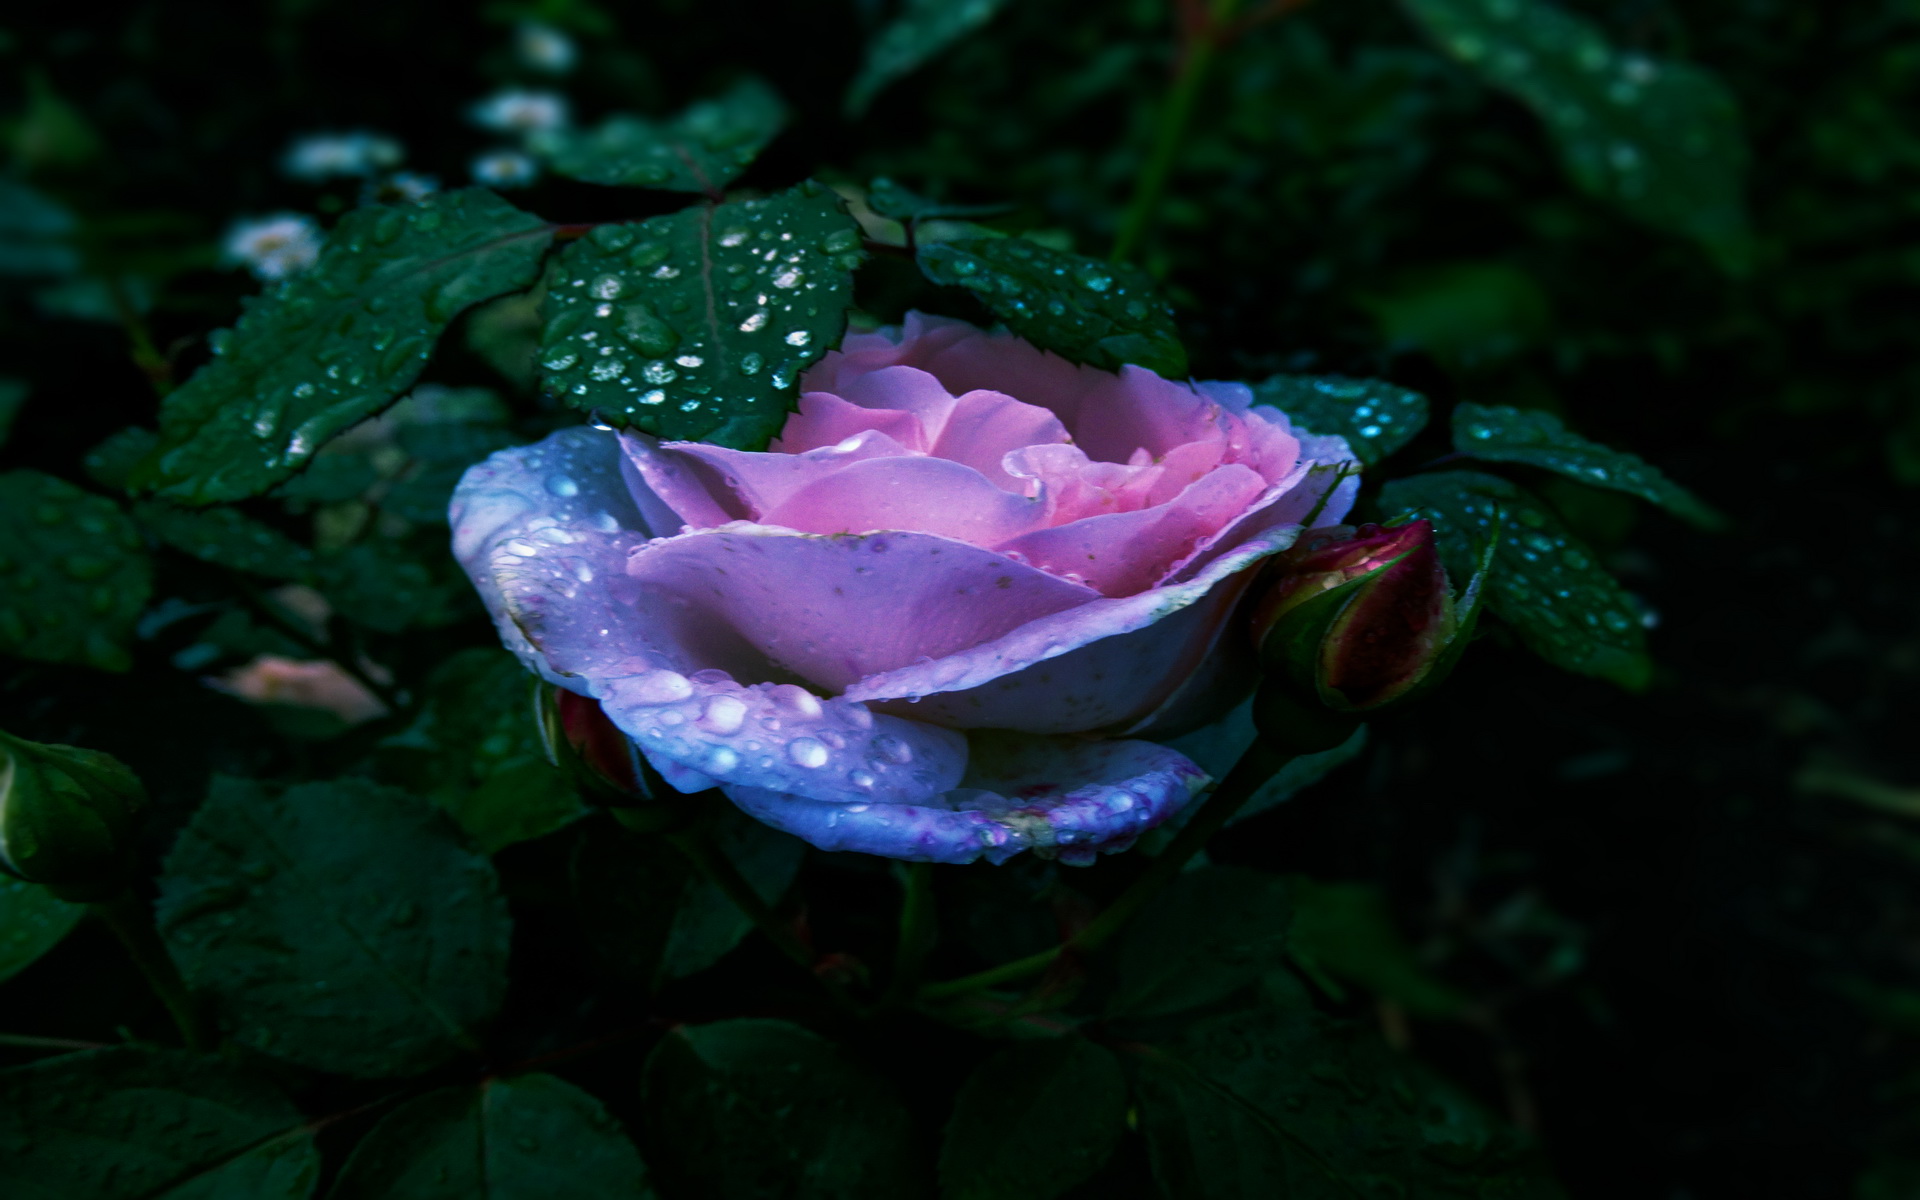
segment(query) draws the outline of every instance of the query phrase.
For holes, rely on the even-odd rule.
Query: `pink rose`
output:
[[[545,678],[595,700],[672,784],[687,792],[717,785],[744,811],[820,846],[937,862],[1000,861],[1026,848],[1081,864],[1126,845],[1188,803],[1206,778],[1185,756],[1148,740],[1207,720],[1233,693],[1252,651],[1229,617],[1256,563],[1291,546],[1304,520],[1335,523],[1352,503],[1345,442],[1295,433],[1278,410],[1254,407],[1244,385],[1175,383],[1133,366],[1116,375],[1073,365],[1005,334],[912,313],[902,329],[850,337],[803,379],[800,407],[767,453],[579,428],[495,456],[469,471],[453,499],[454,545],[512,649]]]

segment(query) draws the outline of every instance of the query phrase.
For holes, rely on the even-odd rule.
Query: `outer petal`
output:
[[[601,701],[609,716],[656,763],[693,787],[697,772],[721,782],[831,798],[867,794],[901,804],[921,800],[955,787],[965,766],[965,741],[947,730],[868,711],[864,704],[819,698],[800,688],[773,682],[781,674],[758,648],[686,597],[627,575],[628,557],[648,545],[648,530],[623,476],[617,435],[580,426],[496,455],[469,470],[455,494],[451,515],[456,555],[473,579],[508,648],[545,679]],[[743,687],[736,679],[769,681]]]
[[[633,585],[654,596],[669,597],[710,635],[749,647],[771,664],[760,679],[793,675],[834,692],[871,675],[962,652],[1035,620],[1098,600],[1098,593],[982,548],[935,535],[898,532],[829,536],[811,535],[772,526],[741,523],[656,541],[636,551],[626,568]]]
[[[1247,567],[1292,545],[1299,528],[1287,526],[1262,531],[1214,559],[1187,581],[1122,598],[1104,598],[1033,620],[1003,635],[933,661],[906,666],[862,679],[845,690],[846,699],[879,702],[882,709],[958,728],[1000,728],[1045,733],[1097,730],[1132,724],[1156,709],[1180,683],[1201,666],[1217,628],[1248,583]]]
[[[761,789],[729,787],[724,790],[746,813],[826,850],[850,850],[916,861],[967,863],[982,858],[997,864],[1024,850],[1083,866],[1100,854],[1126,850],[1139,835],[1184,808],[1208,777],[1184,755],[1163,746],[1141,741],[1090,741],[999,733],[973,735],[969,770],[960,787],[920,804],[834,803]]]
[[[907,458],[908,450],[886,433],[865,430],[834,444],[794,454],[757,453],[701,443],[663,443],[654,453],[655,458],[676,467],[676,479],[695,479],[713,501],[715,510],[732,514],[727,519],[763,521],[798,492],[857,463],[885,457]],[[701,522],[705,527],[726,522]]]

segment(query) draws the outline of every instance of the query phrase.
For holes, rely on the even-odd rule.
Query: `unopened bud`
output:
[[[677,795],[650,766],[631,740],[607,717],[599,702],[564,689],[541,687],[538,693],[540,727],[549,759],[562,771],[583,799],[611,809],[624,825],[640,831],[663,829],[674,823],[679,813],[671,800]]]
[[[46,885],[66,900],[88,901],[116,894],[132,876],[136,813],[146,804],[146,791],[136,776],[118,760],[104,753],[69,746],[35,743],[0,733],[0,869],[21,879]]]
[[[1284,707],[1296,721],[1315,707],[1346,715],[1373,712],[1410,699],[1446,676],[1468,638],[1478,609],[1479,574],[1457,606],[1435,546],[1432,523],[1423,519],[1400,527],[1338,527],[1315,531],[1275,563],[1278,576],[1256,608],[1253,633],[1270,680],[1262,693],[1275,718],[1262,721],[1263,728],[1274,728]],[[1281,690],[1292,698],[1285,707],[1273,699]]]

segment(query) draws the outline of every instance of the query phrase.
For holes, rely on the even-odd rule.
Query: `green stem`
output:
[[[197,1004],[160,939],[150,909],[129,890],[122,890],[118,897],[90,904],[91,909],[120,940],[158,998],[168,1010],[188,1050],[204,1052],[209,1046]]]
[[[1110,257],[1113,262],[1127,261],[1136,251],[1157,211],[1187,131],[1197,98],[1215,56],[1217,31],[1237,6],[1239,0],[1213,0],[1205,27],[1189,33],[1181,52],[1182,56],[1169,93],[1157,121],[1153,144],[1135,185]]]
[[[881,1010],[903,1008],[918,990],[937,932],[932,884],[932,864],[917,861],[906,865],[903,879],[904,891],[893,971],[888,988],[880,1003]]]
[[[1205,803],[1174,840],[1125,891],[1068,941],[1048,950],[971,975],[923,987],[919,993],[921,1001],[937,1001],[972,991],[1016,981],[1041,973],[1064,955],[1077,956],[1093,952],[1106,943],[1202,849],[1206,843],[1291,757],[1258,740],[1244,754]]]

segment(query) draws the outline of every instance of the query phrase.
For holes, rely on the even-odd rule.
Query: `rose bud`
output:
[[[539,726],[549,761],[559,768],[583,800],[609,808],[627,826],[644,832],[661,829],[672,823],[677,811],[668,804],[673,792],[639,754],[633,743],[608,719],[598,702],[565,689],[541,687],[536,697]]]
[[[1256,706],[1263,728],[1304,752],[1336,745],[1355,724],[1354,714],[1377,711],[1408,700],[1445,678],[1471,634],[1480,594],[1478,574],[1457,606],[1436,549],[1431,521],[1421,520],[1393,528],[1368,525],[1317,530],[1274,563],[1277,578],[1254,610],[1253,633],[1269,677]]]
[[[146,792],[139,779],[119,761],[103,753],[64,745],[39,744],[0,733],[0,869],[21,879],[46,885],[62,898],[78,902],[104,898],[117,892],[130,876],[135,813],[146,804]]]

